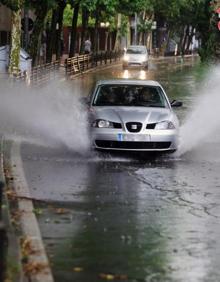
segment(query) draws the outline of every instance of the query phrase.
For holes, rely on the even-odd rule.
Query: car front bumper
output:
[[[110,150],[136,151],[173,151],[177,150],[178,144],[178,134],[176,130],[147,130],[141,133],[133,133],[117,131],[113,129],[105,129],[94,129],[92,132],[92,144],[95,149]],[[115,132],[108,132],[112,130]]]
[[[123,61],[122,66],[123,64],[124,69],[126,67],[145,67],[149,64],[148,63],[147,61]]]

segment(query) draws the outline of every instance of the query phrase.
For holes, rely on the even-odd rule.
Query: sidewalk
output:
[[[15,174],[23,166],[20,162],[20,157],[19,144],[14,144],[11,142],[4,142],[1,137],[1,152],[0,159],[1,163],[0,170],[0,178],[4,183],[2,209],[2,217],[4,224],[0,224],[0,237],[3,233],[4,241],[0,241],[2,246],[4,246],[3,251],[0,247],[1,252],[0,263],[2,260],[4,270],[0,275],[1,281],[10,282],[53,282],[53,278],[45,250],[42,241],[31,198],[29,194],[29,190],[22,177],[22,173]]]
[[[4,170],[4,145],[2,136],[0,136],[0,180],[2,184],[2,191],[1,213],[3,232],[4,239],[1,243],[1,247],[4,247],[3,252],[4,256],[0,258],[3,259],[3,268],[0,276],[1,280],[0,281],[17,281],[25,281],[23,278],[23,273],[21,265],[22,261],[21,251],[19,241],[17,236],[16,231],[12,224],[11,212],[9,208],[9,203],[7,194],[8,192]]]

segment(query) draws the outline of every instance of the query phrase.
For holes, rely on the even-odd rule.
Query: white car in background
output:
[[[126,69],[130,67],[147,68],[148,68],[148,63],[149,57],[148,52],[146,46],[142,45],[132,45],[125,49],[122,62],[123,69]]]

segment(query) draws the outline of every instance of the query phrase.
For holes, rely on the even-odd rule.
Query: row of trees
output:
[[[76,49],[76,43],[77,27],[80,23],[82,29],[81,42],[84,42],[89,25],[93,25],[94,30],[94,50],[97,50],[98,34],[98,28],[101,22],[110,22],[109,30],[115,30],[116,34],[116,41],[115,48],[120,48],[120,37],[130,31],[128,27],[129,18],[136,14],[139,18],[138,32],[143,37],[151,28],[153,21],[156,21],[158,27],[166,28],[167,38],[178,38],[178,44],[182,54],[188,49],[194,35],[201,40],[201,48],[199,51],[202,59],[212,58],[216,56],[216,51],[219,47],[219,33],[216,23],[218,19],[215,12],[216,8],[220,7],[220,0],[120,0],[20,0],[0,0],[0,4],[4,4],[12,10],[12,24],[10,72],[13,73],[18,70],[18,66],[21,31],[21,10],[25,8],[33,10],[36,17],[28,48],[34,64],[35,64],[40,42],[41,35],[47,26],[48,35],[46,56],[47,62],[51,61],[54,52],[58,59],[61,55],[60,42],[64,22],[68,16],[71,27],[71,39],[69,57],[74,56]],[[67,8],[72,9],[72,13],[66,14]]]

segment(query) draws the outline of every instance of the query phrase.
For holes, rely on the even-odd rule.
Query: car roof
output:
[[[152,86],[159,86],[161,87],[160,83],[156,81],[152,80],[147,80],[129,79],[104,79],[106,80],[101,80],[97,81],[96,85],[103,85],[116,84],[121,85],[119,84],[126,85],[135,85]]]

